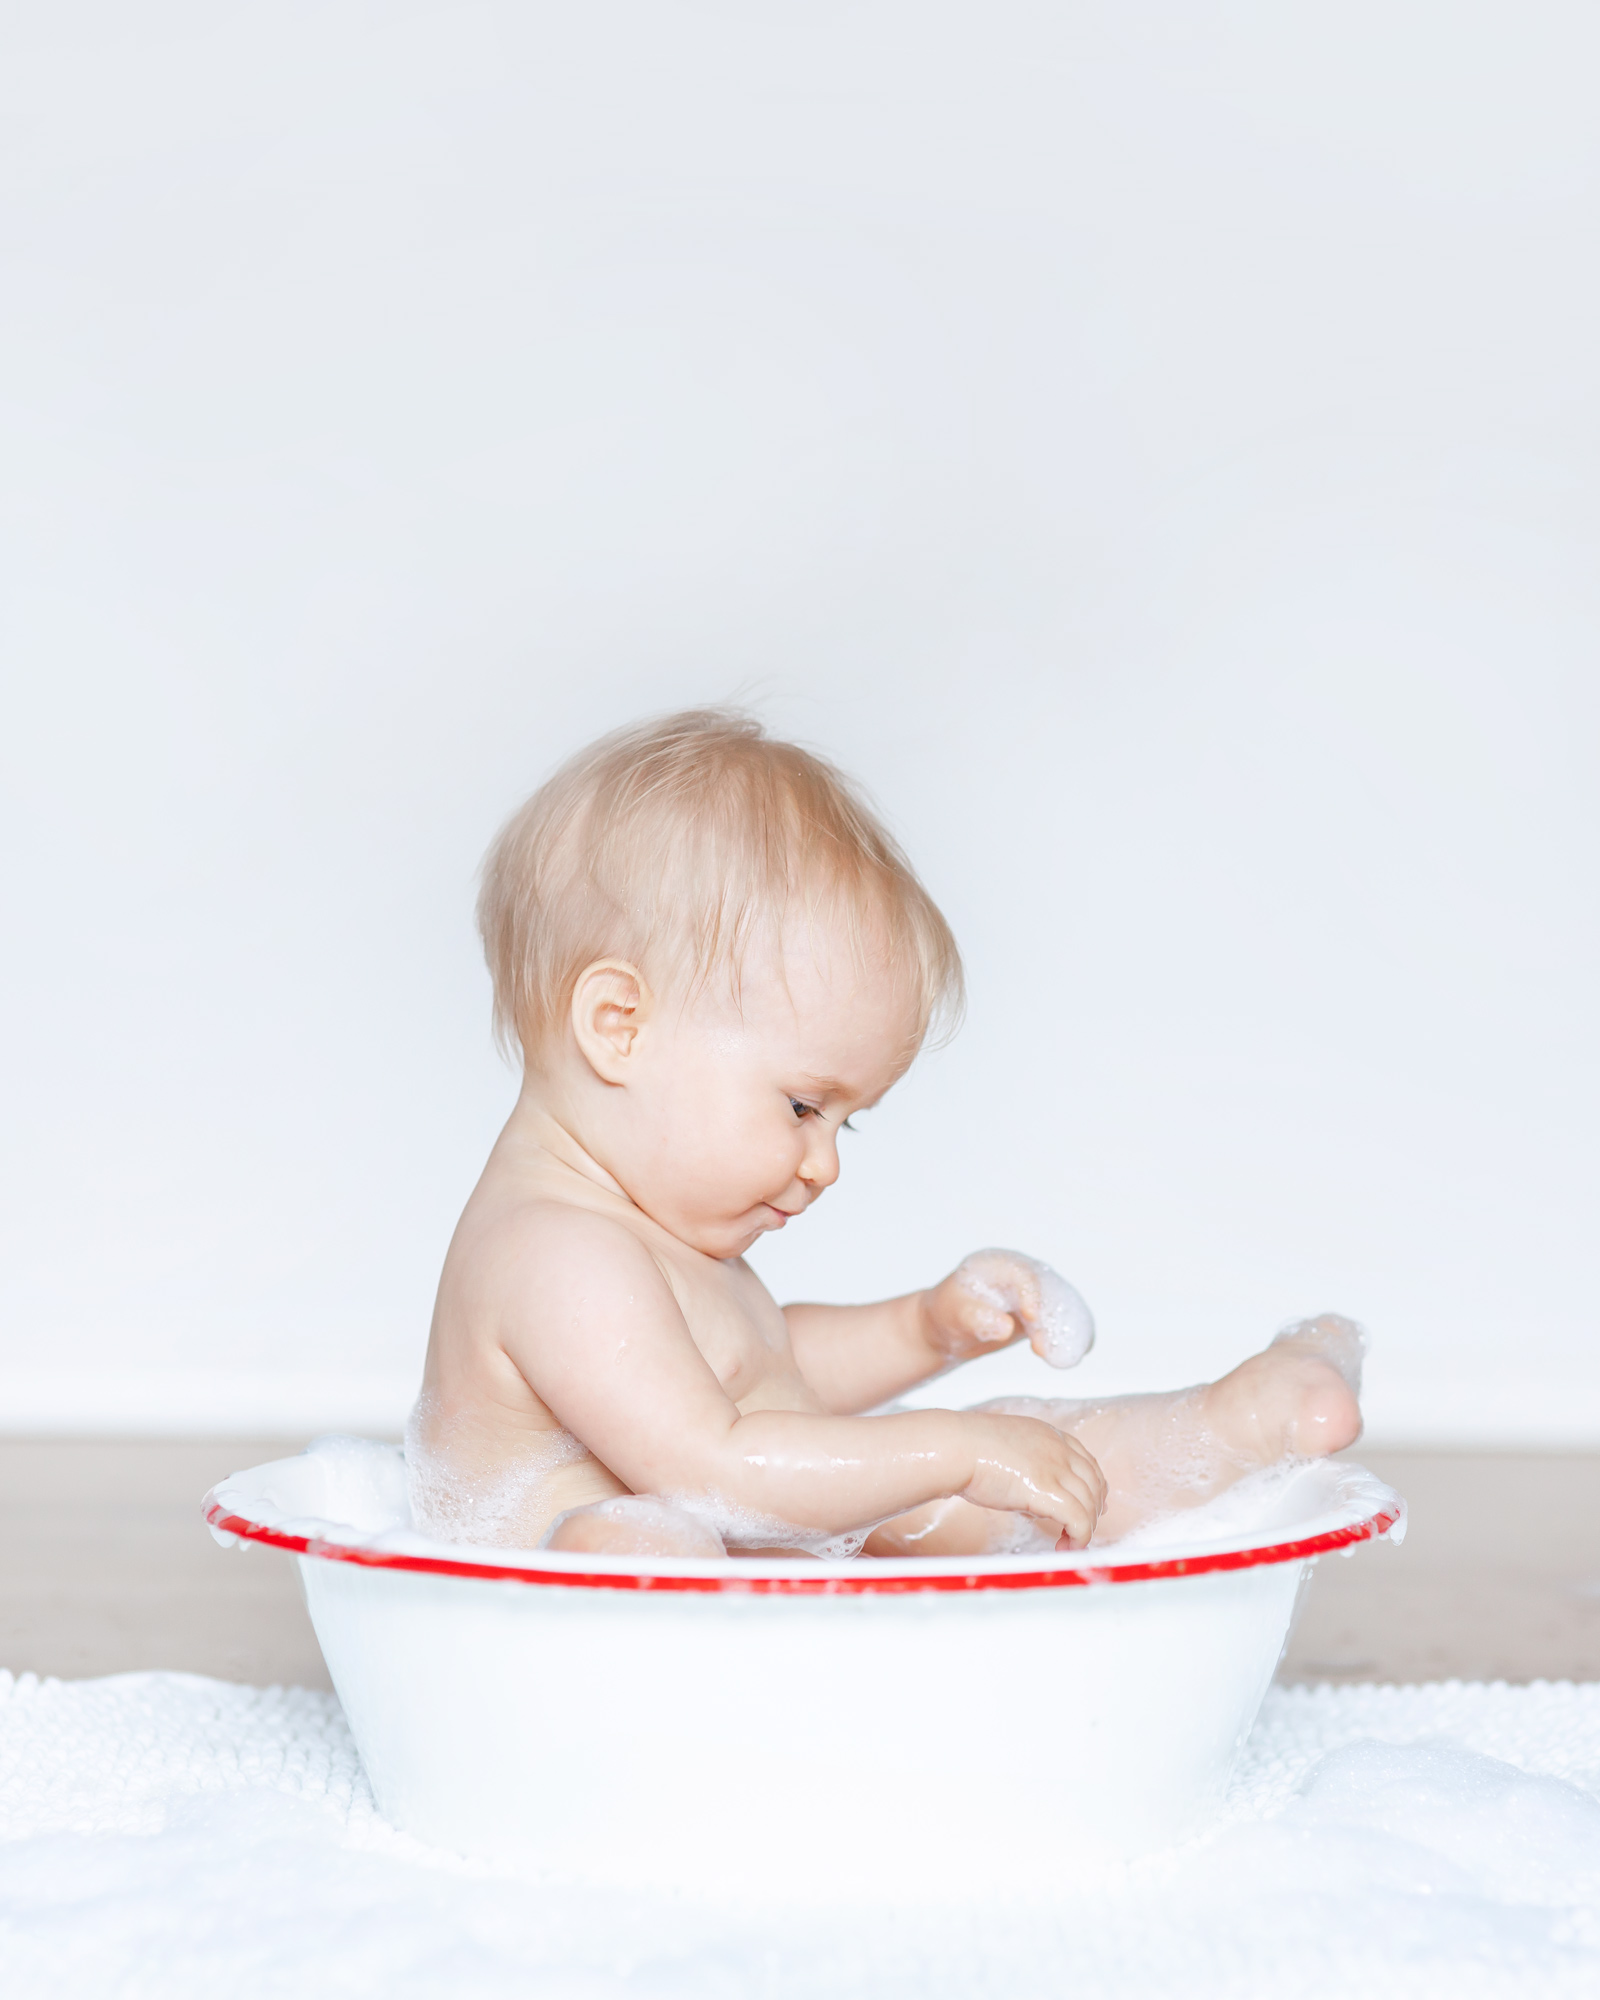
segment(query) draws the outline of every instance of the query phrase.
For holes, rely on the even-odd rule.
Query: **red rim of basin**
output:
[[[876,1565],[806,1568],[798,1574],[752,1576],[733,1570],[724,1575],[666,1575],[640,1571],[588,1571],[511,1566],[389,1551],[279,1531],[228,1511],[222,1502],[208,1495],[204,1517],[215,1530],[298,1554],[372,1568],[549,1587],[799,1596],[830,1596],[1086,1586],[1166,1579],[1287,1562],[1332,1552],[1385,1534],[1399,1520],[1399,1507],[1387,1507],[1356,1523],[1298,1539],[1142,1563],[1060,1566],[1027,1570],[876,1574]]]

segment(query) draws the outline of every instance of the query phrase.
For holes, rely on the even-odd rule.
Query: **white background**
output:
[[[780,1296],[869,1297],[934,1279],[971,1246],[1018,1243],[1067,1270],[1101,1320],[1084,1387],[1143,1386],[1214,1371],[1298,1312],[1340,1306],[1373,1329],[1372,1429],[1387,1438],[1600,1440],[1596,1310],[1596,687],[1600,157],[1594,9],[1573,4],[1175,4],[776,0],[82,6],[10,10],[0,85],[4,153],[0,485],[5,541],[0,1426],[155,1431],[397,1425],[415,1384],[439,1258],[514,1086],[493,1055],[470,911],[475,866],[497,823],[563,754],[637,714],[739,692],[867,781],[953,919],[972,973],[970,1024],[869,1118],[824,1209],[758,1256]]]

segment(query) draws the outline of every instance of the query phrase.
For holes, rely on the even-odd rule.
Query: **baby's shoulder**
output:
[[[584,1205],[538,1194],[507,1206],[494,1218],[480,1247],[486,1266],[506,1289],[524,1299],[537,1298],[552,1304],[576,1296],[595,1304],[612,1292],[671,1296],[671,1288],[654,1252],[627,1222]]]

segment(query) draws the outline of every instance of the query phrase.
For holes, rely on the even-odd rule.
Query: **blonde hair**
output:
[[[493,985],[496,1036],[509,1055],[517,1043],[530,1063],[565,1010],[583,968],[603,957],[620,956],[660,976],[689,975],[696,984],[721,967],[737,983],[745,949],[761,926],[777,923],[794,904],[842,918],[858,964],[869,940],[909,976],[917,1011],[911,1055],[933,1029],[946,1037],[960,1021],[964,997],[961,961],[950,927],[860,790],[824,758],[768,736],[757,719],[735,709],[690,710],[617,731],[580,752],[554,774],[501,829],[485,860],[477,914]]]

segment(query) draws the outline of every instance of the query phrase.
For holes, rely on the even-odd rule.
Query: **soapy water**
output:
[[[1274,1689],[1237,1769],[1225,1824],[1206,1841],[1089,1879],[1065,1880],[1047,1905],[966,1896],[950,1828],[929,1829],[930,1899],[916,1906],[808,1906],[805,1923],[717,1893],[669,1898],[550,1884],[448,1856],[395,1833],[377,1816],[336,1701],[307,1690],[258,1690],[163,1673],[66,1684],[0,1677],[0,1926],[7,1992],[23,2000],[270,2000],[377,1993],[400,2000],[842,2000],[1351,2000],[1556,2000],[1600,1991],[1600,1686]]]
[[[469,1486],[463,1496],[455,1475],[429,1464],[420,1479],[405,1451],[385,1442],[332,1433],[313,1440],[301,1456],[315,1460],[324,1474],[324,1502],[316,1513],[279,1503],[269,1490],[254,1489],[237,1503],[253,1519],[281,1533],[404,1555],[435,1555],[470,1547],[504,1556],[533,1552],[497,1533],[532,1484],[553,1466],[583,1454],[583,1447],[563,1432],[571,1451],[541,1455],[531,1475],[521,1468],[484,1501]],[[561,1519],[591,1514],[642,1528],[647,1535],[683,1535],[694,1545],[670,1551],[678,1557],[724,1559],[729,1550],[792,1549],[829,1560],[856,1556],[870,1529],[832,1536],[720,1502],[715,1496],[620,1495],[556,1518],[538,1546],[545,1546]],[[241,1541],[229,1530],[212,1527],[213,1539],[228,1548]],[[225,1509],[235,1506],[225,1480],[215,1490]],[[416,1507],[419,1492],[429,1510],[419,1522]]]
[[[1327,1511],[1367,1516],[1390,1510],[1397,1516],[1384,1538],[1397,1545],[1405,1539],[1407,1520],[1405,1502],[1374,1475],[1357,1464],[1291,1457],[1250,1471],[1203,1503],[1157,1512],[1113,1540],[1090,1545],[1114,1550],[1119,1558],[1181,1544],[1185,1550],[1203,1551],[1221,1543],[1244,1540],[1295,1521],[1298,1481],[1314,1467],[1323,1489]]]
[[[1156,1513],[1115,1541],[1095,1539],[1091,1551],[1121,1558],[1196,1553],[1233,1540],[1241,1544],[1285,1529],[1306,1533],[1308,1520],[1362,1520],[1388,1510],[1398,1517],[1386,1537],[1397,1544],[1405,1534],[1405,1507],[1397,1494],[1358,1464],[1320,1459],[1288,1459],[1249,1472],[1209,1500]],[[397,1554],[438,1555],[458,1551],[463,1543],[418,1526],[410,1510],[411,1479],[400,1451],[388,1443],[331,1434],[313,1441],[305,1453],[324,1471],[324,1504],[315,1514],[280,1504],[259,1488],[237,1501],[238,1509],[279,1532]],[[866,1531],[830,1540],[767,1517],[722,1508],[700,1496],[674,1503],[655,1496],[625,1495],[598,1504],[594,1512],[666,1534],[684,1534],[698,1545],[673,1549],[676,1557],[713,1559],[756,1549],[791,1549],[837,1561],[855,1556]],[[1047,1524],[995,1510],[994,1535],[983,1556],[1045,1555],[1055,1551],[1055,1531]],[[501,1556],[532,1553],[495,1544],[467,1544]],[[211,1529],[216,1540],[231,1547],[238,1538],[227,1530]],[[217,1491],[226,1506],[231,1505],[226,1481]],[[1035,1399],[998,1399],[1027,1405]],[[641,1550],[641,1562],[657,1559]]]
[[[1095,1325],[1088,1305],[1074,1287],[1047,1264],[1015,1251],[993,1248],[972,1253],[962,1261],[954,1275],[985,1304],[1020,1321],[1035,1352],[1054,1369],[1068,1369],[1081,1362],[1094,1345]],[[1033,1278],[1036,1291],[1032,1293],[1017,1284],[1010,1267],[1020,1264]],[[998,1343],[1010,1338],[1008,1331],[998,1330],[991,1337]]]

